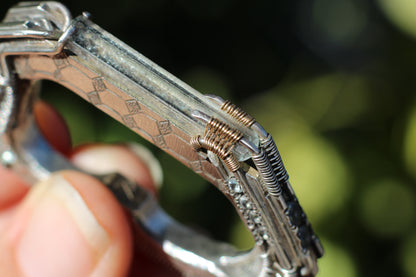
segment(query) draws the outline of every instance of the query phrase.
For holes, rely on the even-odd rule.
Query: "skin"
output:
[[[0,276],[36,277],[61,276],[172,276],[180,276],[170,263],[159,246],[132,222],[128,212],[123,209],[109,190],[98,181],[90,176],[75,171],[64,171],[56,173],[49,180],[31,186],[7,169],[0,167]],[[79,167],[98,170],[104,168],[110,171],[118,171],[156,194],[156,187],[146,164],[134,153],[124,146],[116,145],[91,144],[73,149],[68,130],[59,114],[47,104],[38,101],[34,109],[37,123],[45,137],[57,151],[65,155]]]

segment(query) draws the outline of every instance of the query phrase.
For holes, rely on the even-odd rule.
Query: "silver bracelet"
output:
[[[90,21],[88,12],[74,19],[62,4],[55,2],[22,2],[9,10],[0,27],[0,162],[33,183],[48,177],[50,173],[62,169],[75,168],[62,156],[54,151],[43,138],[34,123],[32,106],[38,94],[40,80],[47,79],[63,85],[169,154],[217,187],[232,203],[256,242],[252,250],[242,253],[226,243],[214,241],[176,222],[161,209],[151,194],[118,174],[99,176],[100,180],[113,191],[119,201],[130,210],[134,219],[163,249],[177,269],[185,276],[315,276],[317,272],[317,259],[323,255],[323,249],[299,203],[288,181],[288,175],[273,139],[254,118],[232,103],[214,95],[203,95],[190,87]]]

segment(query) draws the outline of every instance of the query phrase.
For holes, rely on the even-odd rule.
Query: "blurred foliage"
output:
[[[416,268],[414,264],[416,257],[415,252],[416,254],[416,233],[414,233],[408,238],[403,239],[402,254],[401,253],[402,264],[406,273],[407,273],[407,276],[411,277],[415,277],[416,275]]]
[[[402,30],[409,33],[411,35],[416,36],[416,16],[415,18],[416,11],[416,7],[415,3],[411,0],[378,0],[382,9],[387,16]]]
[[[116,2],[90,1],[64,1],[75,16],[85,10],[92,13],[95,22],[199,90],[229,98],[253,114],[275,138],[298,196],[325,247],[326,255],[320,260],[321,276],[357,277],[362,276],[416,276],[416,222],[415,217],[416,177],[416,4],[410,0],[300,0],[296,1],[272,0],[247,1],[225,0],[206,1],[186,0],[120,0]],[[153,146],[70,93],[51,83],[46,82],[43,97],[56,105],[68,121],[75,145],[96,141],[112,142],[123,141],[136,141],[149,146],[160,160],[165,171],[165,183],[161,192],[161,204],[175,217],[198,228],[206,229],[214,237],[231,241],[245,250],[254,243],[226,199],[211,186]],[[4,0],[1,10],[5,11],[14,1]]]
[[[395,179],[390,180],[388,177],[382,176],[384,178],[365,188],[361,196],[360,210],[363,223],[373,234],[385,237],[398,237],[407,233],[415,218],[415,203],[413,194],[409,187]]]
[[[326,258],[321,260],[319,264],[320,268],[320,272],[318,274],[319,277],[330,277],[334,276],[341,277],[352,277],[359,276],[357,272],[356,264],[352,256],[345,247],[341,247],[335,243],[328,241],[324,238],[323,238],[322,242],[325,247],[325,252]]]

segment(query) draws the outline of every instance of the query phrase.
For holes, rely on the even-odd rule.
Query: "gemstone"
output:
[[[264,227],[260,229],[259,232],[259,236],[264,240],[268,240],[270,238],[267,232]]]
[[[240,199],[240,204],[243,208],[250,209],[252,208],[252,205],[248,199],[247,196],[242,196]]]
[[[238,182],[237,183],[236,179],[232,178],[228,181],[228,186],[231,192],[238,193],[242,193],[242,188]]]
[[[264,240],[260,237],[256,237],[256,243],[259,247],[260,246],[264,243]]]
[[[249,215],[252,221],[256,224],[262,223],[261,222],[261,218],[256,211],[251,211]]]
[[[248,229],[252,230],[256,227],[255,226],[253,223],[254,222],[248,221],[247,224]]]
[[[6,150],[0,155],[0,159],[1,163],[2,164],[6,167],[8,167],[12,165],[15,162],[16,158],[15,154],[11,151],[10,150]]]

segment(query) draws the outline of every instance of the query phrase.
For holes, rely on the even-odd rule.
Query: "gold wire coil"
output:
[[[232,146],[227,145],[214,139],[203,139],[201,145],[202,143],[202,147],[212,152],[217,155],[220,159],[224,160],[228,156],[230,155],[232,148]]]
[[[229,170],[233,172],[239,169],[240,165],[232,153],[232,150],[235,145],[244,135],[240,132],[232,128],[226,124],[212,117],[207,124],[205,128],[204,136],[203,139],[200,135],[192,137],[189,143],[197,150],[202,148],[212,152],[216,155],[222,160]]]
[[[233,144],[240,140],[243,136],[243,134],[237,130],[233,129],[226,124],[212,117],[208,123],[205,129],[205,136],[206,136],[210,133],[216,133],[221,136],[225,138],[223,139],[229,140],[230,143]]]
[[[233,155],[230,155],[223,160],[228,169],[232,172],[233,172],[237,171],[240,167],[240,163],[238,161]]]
[[[222,110],[229,114],[234,118],[244,125],[248,127],[250,127],[257,121],[253,117],[231,102],[232,101],[226,100],[221,106],[221,110]]]
[[[200,139],[199,144],[205,149],[212,152],[220,158],[231,172],[233,172],[239,169],[240,165],[238,161],[232,154],[232,150],[235,144],[231,144],[223,139],[218,139],[218,135],[217,137],[211,136],[212,137]]]
[[[191,146],[196,150],[201,149],[202,147],[201,143],[199,141],[201,136],[199,135],[192,137],[190,141]]]

